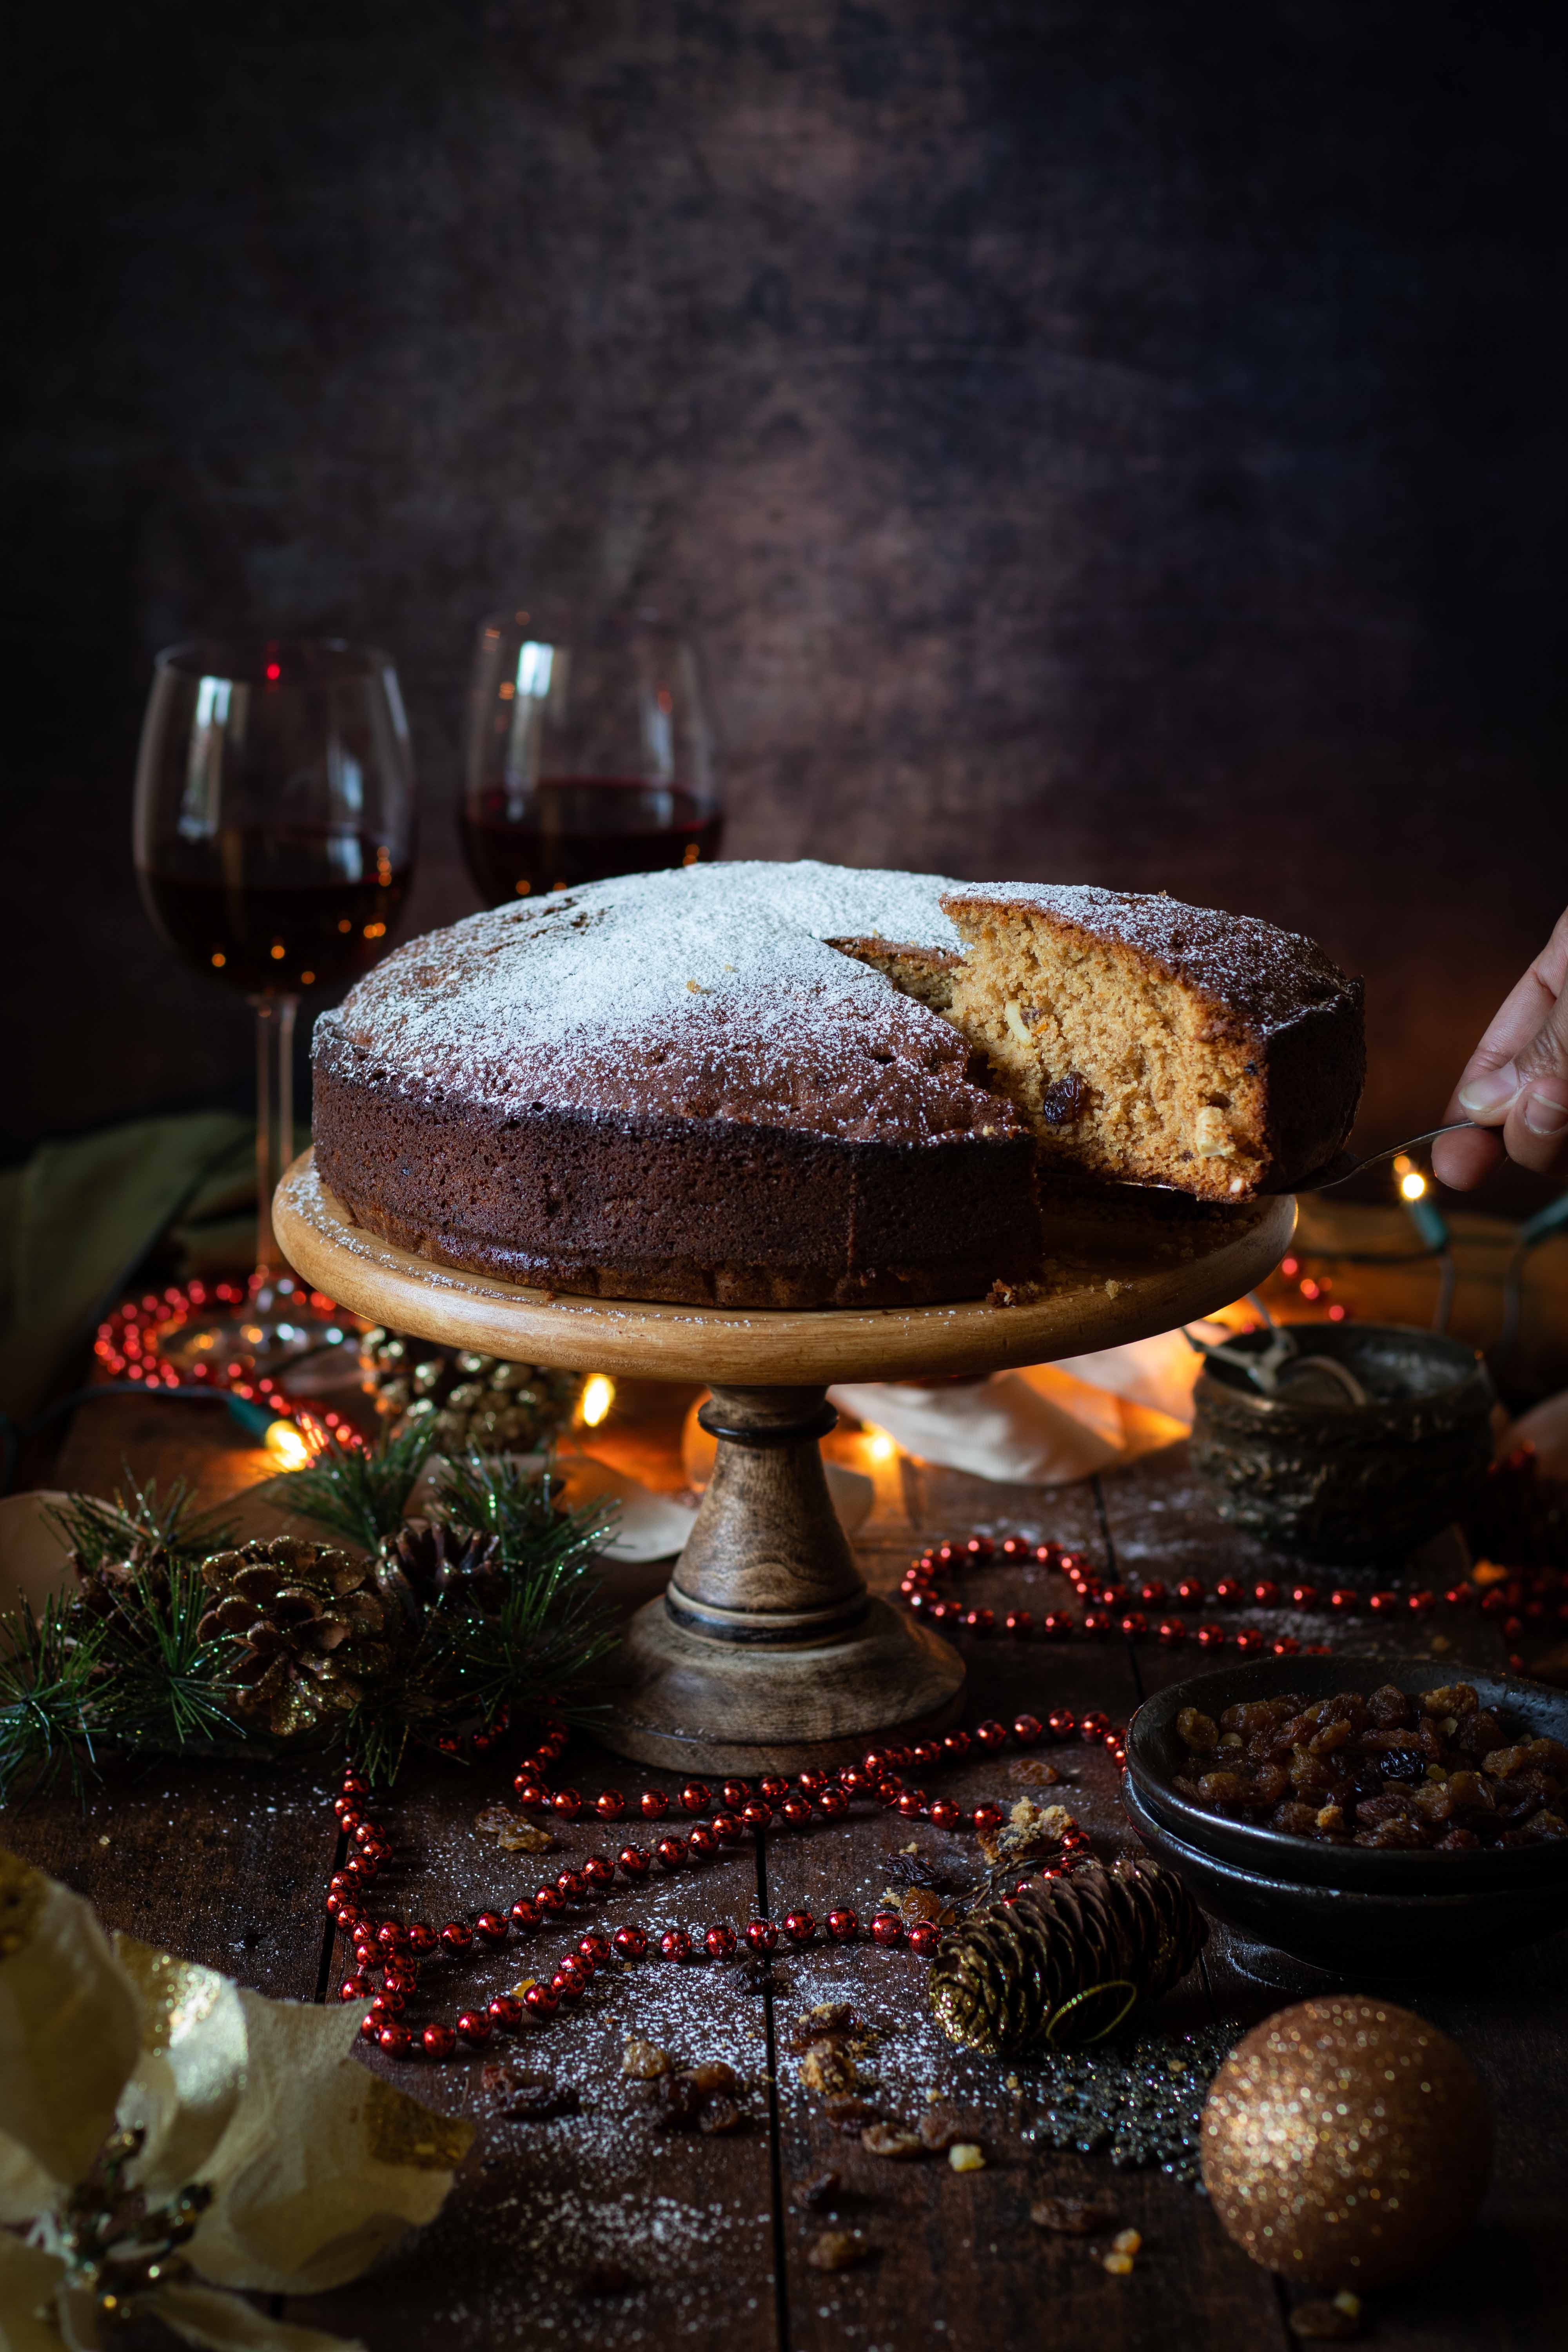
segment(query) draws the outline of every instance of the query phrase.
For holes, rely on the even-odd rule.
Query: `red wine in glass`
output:
[[[247,993],[279,993],[320,990],[341,993],[381,958],[411,879],[411,862],[395,863],[385,844],[362,835],[234,827],[225,829],[200,856],[180,856],[180,844],[170,845],[139,877],[147,908],[163,936],[196,969]]]
[[[497,906],[612,877],[685,866],[719,855],[723,814],[698,660],[691,643],[646,610],[566,618],[531,607],[491,616],[479,628],[470,698],[461,830],[470,872],[485,903]]]
[[[718,856],[722,834],[723,815],[684,790],[632,779],[569,777],[542,779],[531,793],[526,816],[509,818],[504,793],[491,791],[462,812],[462,831],[469,867],[480,894],[491,906],[615,876],[682,866]]]
[[[415,839],[412,756],[395,671],[384,652],[338,640],[259,640],[244,643],[190,641],[158,655],[139,751],[133,824],[134,860],[144,903],[162,935],[195,969],[247,996],[256,1016],[258,1092],[256,1266],[237,1313],[160,1338],[161,1352],[189,1379],[253,1374],[260,1368],[353,1349],[341,1316],[327,1313],[280,1261],[270,1221],[272,1193],[293,1156],[292,1036],[301,995],[346,988],[384,954],[410,877]]]

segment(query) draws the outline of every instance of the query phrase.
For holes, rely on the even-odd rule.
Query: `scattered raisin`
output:
[[[895,2160],[907,2160],[923,2156],[931,2151],[919,2134],[899,2125],[877,2122],[863,2128],[860,2136],[862,2146],[871,2154]]]
[[[1055,2197],[1045,2197],[1035,2201],[1030,2207],[1030,2220],[1036,2226],[1057,2233],[1077,2236],[1098,2235],[1111,2228],[1115,2220],[1114,2211],[1107,2206],[1090,2201]]]
[[[879,2110],[871,2103],[862,2098],[851,2096],[830,2099],[826,2103],[823,2110],[826,2119],[837,2129],[848,2133],[858,2133],[866,2126],[879,2120]]]
[[[813,2240],[805,2251],[805,2260],[810,2266],[823,2272],[837,2272],[849,2268],[866,2259],[871,2249],[860,2233],[854,2231],[826,2231]]]
[[[828,2168],[807,2181],[796,2184],[792,2192],[792,2201],[797,2206],[807,2210],[817,2210],[832,2204],[841,2192],[843,2184],[839,2172]]]

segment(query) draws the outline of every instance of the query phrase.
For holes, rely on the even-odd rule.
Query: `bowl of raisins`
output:
[[[1515,1677],[1405,1658],[1262,1659],[1181,1684],[1144,1702],[1128,1729],[1127,1808],[1146,1844],[1179,1871],[1201,1902],[1246,1934],[1326,1967],[1397,1973],[1446,1967],[1454,1958],[1523,1943],[1568,1925],[1568,1695]]]

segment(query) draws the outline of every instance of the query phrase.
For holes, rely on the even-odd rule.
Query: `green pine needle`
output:
[[[245,1743],[247,1732],[229,1710],[231,1688],[224,1670],[235,1646],[229,1637],[204,1641],[197,1629],[211,1597],[198,1568],[176,1563],[168,1571],[166,1596],[149,1575],[138,1576],[133,1591],[107,1621],[106,1654],[116,1669],[101,1711],[104,1731],[133,1747],[165,1752],[193,1745],[220,1748]]]
[[[0,1804],[19,1790],[32,1790],[49,1786],[67,1766],[75,1788],[93,1763],[93,1688],[103,1636],[100,1628],[73,1624],[77,1611],[50,1595],[38,1615],[28,1602],[0,1618]]]
[[[433,1433],[421,1423],[399,1437],[385,1437],[373,1453],[331,1444],[306,1469],[287,1473],[268,1483],[268,1495],[281,1507],[370,1552],[384,1539],[395,1536],[433,1443]]]
[[[95,1745],[110,1741],[121,1753],[268,1751],[275,1743],[239,1713],[232,1671],[245,1646],[236,1636],[201,1637],[209,1599],[201,1561],[234,1540],[232,1529],[196,1517],[184,1481],[163,1493],[132,1483],[111,1502],[74,1495],[51,1514],[84,1580],[85,1596],[0,1618],[0,1802],[14,1787],[45,1785],[68,1766],[76,1783],[95,1768]],[[391,1662],[374,1675],[351,1715],[331,1728],[377,1783],[395,1778],[408,1745],[454,1741],[502,1717],[571,1707],[574,1689],[616,1640],[615,1622],[593,1570],[615,1509],[563,1513],[555,1481],[512,1461],[474,1453],[442,1465],[432,1509],[451,1526],[495,1538],[484,1575],[452,1579],[425,1608],[419,1624],[393,1637]],[[268,1482],[270,1497],[333,1537],[374,1552],[397,1533],[433,1441],[419,1426],[369,1454],[333,1447],[307,1469]]]
[[[127,1491],[117,1491],[113,1502],[77,1493],[43,1514],[58,1532],[84,1575],[93,1575],[107,1563],[150,1558],[155,1551],[193,1562],[232,1540],[232,1528],[216,1515],[195,1511],[195,1489],[182,1477],[162,1495],[154,1480],[142,1489],[127,1472]]]
[[[368,1692],[350,1719],[350,1743],[368,1776],[378,1782],[394,1777],[410,1738],[424,1744],[493,1722],[505,1707],[521,1713],[561,1700],[616,1641],[615,1622],[591,1569],[615,1509],[564,1515],[555,1506],[553,1482],[503,1458],[473,1453],[444,1466],[437,1481],[437,1507],[448,1523],[496,1537],[506,1588],[499,1613],[486,1615],[458,1580],[427,1610],[417,1641],[398,1675]]]

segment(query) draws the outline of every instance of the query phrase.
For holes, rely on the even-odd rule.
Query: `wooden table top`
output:
[[[1220,2346],[1276,2352],[1292,2344],[1286,2292],[1228,2242],[1199,2194],[1163,2177],[1034,2145],[1030,2073],[952,2051],[929,2018],[920,1960],[860,1944],[790,1956],[773,1998],[745,1990],[741,1969],[646,1962],[552,2023],[520,2058],[577,2095],[581,2112],[542,2122],[500,2122],[484,2113],[478,2061],[430,2068],[366,2057],[434,2105],[475,2115],[479,2135],[440,2218],[370,2278],[287,2315],[382,2347],[626,2345],[799,2352],[1058,2347],[1068,2352]],[[331,1769],[306,1761],[274,1770],[155,1765],[132,1781],[12,1808],[4,1839],[90,1897],[103,1919],[281,1998],[324,2000],[346,1969],[324,1928],[322,1894],[337,1858]],[[1568,2311],[1565,1937],[1519,1954],[1494,1982],[1390,1990],[1455,2036],[1494,2090],[1500,2120],[1494,2181],[1479,2228],[1436,2272],[1366,2300],[1371,2336],[1386,2352],[1560,2347]],[[1070,1489],[1007,1488],[903,1462],[879,1476],[878,1507],[858,1547],[872,1588],[890,1591],[912,1548],[976,1529],[1058,1538],[1122,1579],[1289,1571],[1212,1517],[1176,1450]],[[872,1909],[900,1848],[962,1862],[969,1849],[925,1825],[860,1810],[638,1890],[614,1890],[596,1917],[689,1927],[838,1900]],[[531,1890],[540,1873],[474,1832],[474,1811],[508,1790],[503,1769],[418,1765],[377,1809],[398,1850],[384,1883],[390,1906],[437,1920]],[[878,2026],[882,2111],[914,2118],[935,2095],[986,2147],[984,2171],[880,2160],[829,2127],[785,2046],[796,2015],[842,1999]],[[226,1421],[130,1399],[99,1403],[78,1417],[52,1484],[107,1491],[128,1462],[142,1478],[185,1472],[209,1498],[237,1492],[259,1474],[263,1457],[230,1443]],[[1117,1641],[1050,1649],[971,1643],[972,1719],[1061,1705],[1125,1719],[1143,1694],[1184,1672],[1183,1653]],[[662,2131],[620,2059],[628,2035],[651,2038],[688,2063],[722,2057],[747,2079],[745,2126],[729,2138]],[[1226,1930],[1216,1929],[1203,1960],[1161,2014],[1173,2028],[1219,2019],[1244,2028],[1292,1996],[1246,1979]],[[1143,2237],[1131,2275],[1110,2277],[1080,2242],[1031,2226],[1030,2202],[1044,2193],[1093,2195]],[[1103,1749],[1043,1750],[1069,1784],[1059,1790],[1105,1853],[1131,1846]],[[677,1485],[679,1391],[668,1391],[605,1442],[645,1478]],[[830,2168],[844,2183],[834,2210],[874,2249],[863,2267],[824,2275],[804,2258],[825,2219],[798,2207],[795,2190]],[[676,1782],[573,1741],[561,1773],[585,1791]],[[1062,1589],[1044,1570],[995,1566],[973,1580],[994,1608],[1053,1606]],[[1444,1642],[1478,1664],[1501,1654],[1484,1621],[1436,1614],[1404,1633],[1415,1653]],[[944,1793],[1009,1800],[1024,1787],[1016,1751],[943,1776]],[[441,2013],[530,1973],[521,1947],[461,1968]],[[566,1859],[603,1847],[601,1825],[563,1825]],[[1319,1639],[1323,1630],[1274,1612],[1258,1622]],[[628,1602],[663,1580],[652,1570],[628,1580]]]

